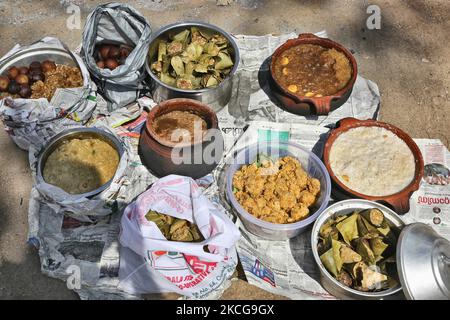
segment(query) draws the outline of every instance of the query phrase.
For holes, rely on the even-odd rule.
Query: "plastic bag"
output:
[[[220,289],[231,276],[237,264],[235,245],[240,236],[239,230],[225,214],[223,208],[218,208],[204,196],[193,179],[175,175],[170,175],[155,182],[150,189],[140,195],[136,201],[127,206],[121,220],[121,228],[120,241],[122,245],[121,252],[119,276],[120,281],[119,288],[133,294],[142,293],[167,292],[174,292],[187,296],[197,298],[205,298],[215,291]],[[186,220],[197,225],[205,240],[201,242],[188,242],[168,241],[154,222],[148,221],[145,216],[149,210],[157,211],[177,218]],[[204,251],[205,245],[210,251]]]
[[[141,91],[144,87],[143,82],[145,75],[145,64],[150,41],[151,29],[149,23],[143,16],[130,6],[125,4],[113,3],[98,6],[88,17],[83,33],[82,47],[81,54],[98,87],[99,91],[108,102],[108,110],[111,111],[124,106],[138,99]],[[96,45],[101,42],[127,45],[134,48],[123,64],[112,70],[106,68],[102,69],[97,66],[94,57],[94,53]]]
[[[0,66],[5,63],[12,57],[19,54],[25,50],[42,50],[55,49],[68,52],[66,59],[76,59],[74,64],[80,68],[83,79],[83,87],[75,88],[58,88],[50,102],[46,98],[34,99],[13,99],[9,97],[4,99],[0,100],[0,116],[2,119],[6,130],[12,139],[21,149],[28,150],[31,144],[37,146],[42,144],[48,139],[62,130],[69,127],[78,126],[87,122],[91,117],[96,105],[96,86],[90,79],[89,73],[84,63],[80,57],[73,52],[69,52],[66,46],[59,40],[55,38],[47,37],[28,46],[23,46],[17,45],[4,56],[0,60]]]

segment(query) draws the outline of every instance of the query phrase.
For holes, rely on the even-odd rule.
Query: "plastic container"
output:
[[[324,165],[317,156],[305,148],[297,144],[291,142],[273,141],[267,142],[260,142],[245,148],[238,152],[227,170],[226,179],[226,191],[227,197],[234,209],[237,213],[247,230],[253,234],[269,240],[285,240],[296,236],[305,231],[308,226],[313,223],[316,219],[326,208],[330,199],[331,187],[330,177]],[[269,156],[274,159],[286,156],[292,156],[298,160],[309,176],[316,178],[320,181],[321,185],[320,195],[314,206],[310,207],[310,215],[305,219],[294,223],[286,224],[277,224],[264,221],[257,218],[246,211],[238,202],[234,196],[232,189],[232,180],[235,173],[243,165],[252,163],[255,161],[258,154],[264,154]]]

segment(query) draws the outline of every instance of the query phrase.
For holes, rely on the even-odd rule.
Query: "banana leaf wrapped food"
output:
[[[192,242],[200,242],[204,240],[204,239],[198,228],[196,224],[191,223],[187,220],[175,218],[174,217],[151,210],[145,215],[147,220],[155,223],[159,229],[166,239],[171,241]]]
[[[381,210],[374,208],[361,211],[356,211],[343,215],[331,217],[322,225],[319,232],[318,250],[322,264],[333,277],[346,286],[360,291],[371,292],[385,290],[398,284],[398,279],[395,262],[395,251],[398,234],[398,229],[388,221]]]
[[[182,89],[188,89],[193,90],[218,86],[231,71],[235,63],[232,59],[232,47],[227,38],[219,34],[201,30],[195,27],[191,27],[171,36],[167,41],[161,40],[158,44],[158,51],[156,57],[150,57],[153,59],[149,69],[163,82],[169,85]]]

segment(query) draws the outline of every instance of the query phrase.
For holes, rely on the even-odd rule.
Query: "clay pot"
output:
[[[321,38],[309,33],[300,34],[298,38],[289,40],[275,50],[271,58],[270,71],[271,78],[270,81],[271,90],[286,111],[303,116],[310,115],[326,115],[331,111],[335,110],[346,102],[350,96],[357,77],[357,64],[355,59],[351,53],[343,46],[327,38]],[[321,97],[305,97],[298,94],[294,94],[283,88],[276,80],[274,73],[274,63],[285,50],[301,44],[313,44],[328,48],[333,48],[343,53],[349,60],[352,67],[352,76],[344,88],[332,95]]]
[[[418,190],[424,171],[424,161],[419,148],[410,136],[400,129],[387,123],[382,122],[370,119],[368,120],[360,120],[353,118],[344,118],[337,123],[337,127],[331,131],[324,146],[323,161],[330,175],[333,187],[333,196],[340,200],[351,198],[358,198],[380,202],[394,209],[397,213],[402,214],[406,213],[410,210],[409,200],[413,192]],[[330,152],[332,145],[339,135],[353,128],[361,127],[365,126],[369,127],[374,126],[384,128],[392,132],[405,142],[410,149],[414,157],[416,167],[413,181],[404,189],[394,194],[386,196],[370,196],[359,193],[350,189],[346,186],[336,177],[331,168],[329,160]]]
[[[154,107],[148,115],[146,123],[141,134],[139,145],[139,152],[142,161],[149,171],[159,177],[174,174],[191,177],[197,179],[206,175],[213,171],[222,158],[223,150],[223,137],[218,127],[218,120],[214,111],[208,106],[196,100],[181,98],[178,98],[165,101]],[[208,130],[202,139],[193,142],[183,143],[178,143],[167,140],[157,134],[152,125],[155,118],[173,111],[189,111],[194,113],[201,117],[206,121]]]

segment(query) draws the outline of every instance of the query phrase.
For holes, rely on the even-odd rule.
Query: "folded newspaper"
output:
[[[117,110],[111,115],[102,115],[100,111],[106,109],[99,98],[95,119],[89,125],[107,125],[131,145],[129,168],[126,177],[114,197],[115,209],[113,214],[101,218],[94,224],[81,222],[70,218],[69,214],[56,213],[39,195],[36,189],[32,190],[29,209],[29,242],[38,247],[43,271],[47,275],[67,281],[68,287],[76,291],[82,299],[140,299],[140,295],[128,294],[118,288],[119,280],[118,276],[120,255],[118,238],[120,219],[123,209],[158,179],[150,174],[141,162],[137,152],[139,133],[146,120],[146,113],[143,109],[151,109],[155,104],[151,98],[143,97],[136,104]],[[289,139],[310,149],[320,155],[329,126],[345,116],[364,119],[377,117],[380,97],[377,85],[359,76],[351,96],[345,104],[327,116],[311,117],[294,116],[278,108],[268,92],[263,79],[268,70],[266,60],[277,47],[296,34],[287,34],[279,36],[235,36],[242,56],[240,66],[233,80],[233,92],[231,102],[217,114],[225,142],[225,157],[229,151],[271,136],[273,131],[286,132]],[[268,291],[296,299],[332,299],[318,283],[318,270],[312,257],[308,232],[290,241],[265,241],[247,233],[242,225],[236,221],[243,235],[237,245],[238,253],[248,281]],[[417,140],[427,164],[434,164],[426,168],[432,184],[424,183],[411,199],[411,211],[404,217],[410,221],[420,221],[435,225],[440,233],[450,236],[449,207],[450,185],[442,184],[448,180],[448,168],[450,164],[450,154],[438,140]],[[223,164],[211,174],[196,181],[208,198],[218,206],[225,208],[230,216],[234,216],[224,197]],[[212,299],[218,298],[229,285],[229,281],[225,281],[205,298]]]

